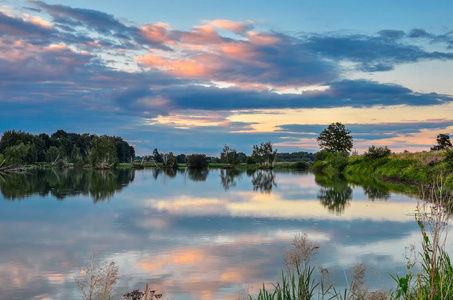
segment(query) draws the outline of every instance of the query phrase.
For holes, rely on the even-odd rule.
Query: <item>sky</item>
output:
[[[435,143],[437,134],[453,132],[453,29],[450,13],[453,9],[452,1],[437,1],[436,5],[423,1],[235,1],[69,1],[44,1],[0,0],[0,131],[16,129],[37,134],[42,132],[51,133],[59,129],[71,132],[114,135],[122,137],[136,147],[137,155],[150,154],[155,147],[162,152],[219,154],[224,144],[250,155],[253,145],[270,140],[279,152],[318,151],[317,136],[329,123],[340,122],[346,125],[354,138],[354,149],[363,153],[370,145],[387,146],[395,152],[428,150]]]

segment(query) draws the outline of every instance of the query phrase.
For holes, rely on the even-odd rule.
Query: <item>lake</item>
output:
[[[367,266],[367,282],[373,289],[394,287],[389,273],[405,272],[407,247],[420,241],[420,231],[414,219],[417,201],[405,195],[394,194],[372,186],[362,187],[349,184],[340,178],[328,179],[305,173],[278,171],[256,171],[212,170],[201,172],[191,172],[183,170],[165,172],[159,169],[102,171],[85,170],[35,170],[28,174],[0,175],[0,299],[81,299],[74,279],[81,267],[87,265],[91,252],[96,251],[102,260],[114,261],[119,267],[121,292],[142,288],[147,281],[167,299],[238,299],[246,292],[257,291],[261,286],[279,280],[284,267],[283,257],[296,233],[305,233],[320,245],[315,264],[327,269],[331,279],[337,286],[344,287],[354,265],[361,262]],[[453,248],[450,240],[447,249]]]

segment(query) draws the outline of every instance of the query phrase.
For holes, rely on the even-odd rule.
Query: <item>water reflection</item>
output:
[[[258,289],[265,283],[278,281],[283,267],[282,258],[295,233],[304,232],[321,244],[318,262],[328,268],[334,282],[341,286],[344,282],[344,271],[348,274],[356,262],[366,262],[369,269],[384,274],[400,270],[405,271],[404,248],[418,240],[419,231],[413,219],[415,202],[404,196],[392,195],[387,202],[379,201],[371,202],[360,188],[354,188],[346,201],[348,208],[340,215],[330,213],[319,199],[320,189],[329,190],[342,194],[340,186],[344,189],[344,183],[332,183],[330,179],[316,178],[308,173],[249,171],[247,175],[218,170],[203,173],[180,171],[168,174],[163,170],[139,170],[128,173],[78,174],[53,173],[47,169],[48,174],[40,173],[32,178],[48,188],[24,188],[20,195],[30,198],[20,202],[3,201],[0,194],[0,295],[6,299],[80,299],[73,277],[80,267],[85,265],[92,250],[98,250],[102,257],[119,264],[122,277],[128,284],[128,290],[143,288],[144,282],[149,282],[167,298],[182,300],[207,299],[237,299],[237,292],[241,285]],[[107,190],[124,190],[113,195],[112,201],[92,204],[92,191],[87,185],[108,185]],[[3,198],[12,197],[11,189],[0,179]],[[382,277],[386,288],[394,282],[387,276]],[[62,202],[53,201],[58,194],[70,199]],[[371,276],[371,283],[378,282],[373,288],[380,288],[381,281]],[[332,193],[323,193],[331,195],[331,199],[343,198]],[[60,192],[52,193],[52,189],[60,188]],[[260,183],[263,188],[255,188]]]
[[[243,171],[234,169],[222,169],[220,172],[221,183],[225,191],[229,190],[231,187],[235,187],[237,184],[237,180],[241,180]]]
[[[198,170],[196,169],[187,169],[186,171],[190,180],[197,182],[201,182],[206,181],[207,178],[209,174],[209,170],[207,169]]]
[[[277,187],[276,179],[273,171],[271,170],[257,170],[250,175],[252,182],[254,191],[258,191],[266,193],[270,193],[271,192],[273,187]]]
[[[38,169],[19,174],[0,174],[0,191],[4,198],[10,200],[21,199],[34,195],[46,196],[50,194],[60,201],[67,197],[81,195],[90,195],[94,202],[110,199],[116,193],[134,181],[136,170],[108,170],[110,171],[68,169],[64,170],[46,170]],[[318,199],[330,211],[337,214],[342,213],[352,198],[352,189],[344,177],[338,176],[331,177],[316,175],[315,181],[321,188],[318,194]],[[244,172],[250,179],[253,191],[259,191],[263,193],[271,193],[273,189],[278,187],[275,172],[271,170],[249,170],[245,171],[232,169],[221,169],[220,174],[220,182],[225,192],[236,186],[243,178]],[[205,182],[209,174],[209,170],[164,169],[154,168],[149,170],[154,180],[161,179],[164,184],[173,179],[179,174],[183,175],[185,179],[196,182]],[[364,193],[370,201],[381,200],[387,200],[390,196],[388,188],[382,184],[368,179],[362,183]],[[295,171],[294,175],[301,174]]]
[[[333,213],[340,214],[344,212],[345,208],[349,203],[352,198],[353,191],[352,190],[345,178],[339,175],[331,177],[325,176],[315,175],[315,182],[321,186],[318,196],[318,198],[323,206],[325,206],[329,211]]]
[[[385,201],[389,199],[390,197],[390,193],[388,190],[380,188],[378,188],[374,186],[363,186],[364,194],[368,196],[368,199],[372,201],[379,200],[383,200]]]
[[[25,173],[13,174],[15,173],[0,175],[0,191],[4,199],[10,200],[21,199],[35,195],[39,195],[44,197],[50,194],[58,200],[62,200],[68,197],[80,195],[90,195],[94,203],[110,199],[116,192],[120,191],[131,182],[134,180],[134,170],[81,170],[75,169],[67,170],[49,170],[35,169]]]

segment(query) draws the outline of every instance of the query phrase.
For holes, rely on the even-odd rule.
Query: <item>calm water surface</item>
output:
[[[141,288],[149,282],[169,299],[237,299],[246,290],[257,290],[262,284],[279,280],[283,264],[282,256],[296,233],[307,233],[311,239],[319,242],[320,248],[316,263],[328,269],[332,281],[341,286],[345,286],[345,273],[349,275],[354,263],[364,262],[368,269],[368,283],[374,288],[388,288],[394,286],[388,273],[405,272],[404,248],[419,241],[419,230],[414,222],[415,200],[403,195],[392,194],[374,187],[356,187],[340,179],[328,180],[307,173],[258,171],[252,172],[213,170],[202,172],[188,172],[184,170],[167,173],[157,170],[99,172],[79,170],[54,171],[46,169],[28,175],[0,176],[0,299],[80,299],[77,287],[73,278],[87,261],[93,250],[97,250],[101,258],[113,261],[119,265],[123,291]]]

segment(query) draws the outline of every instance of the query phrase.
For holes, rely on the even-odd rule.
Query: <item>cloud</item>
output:
[[[215,19],[217,20],[204,21],[204,23],[209,25],[220,29],[234,32],[238,34],[244,34],[244,33],[253,29],[253,23],[252,21],[244,22],[235,22],[230,20],[222,19]]]
[[[415,62],[423,60],[438,60],[453,59],[453,53],[436,51],[430,52],[425,50],[419,46],[407,43],[402,38],[406,36],[406,32],[395,30],[385,30],[379,32],[377,36],[373,36],[361,34],[343,35],[345,34],[314,35],[305,37],[306,41],[303,44],[304,47],[325,57],[353,62],[357,64],[356,69],[363,71],[372,72],[392,70],[396,64]],[[409,37],[423,37],[428,36],[427,33],[418,29],[410,33]]]
[[[106,13],[90,9],[72,8],[68,6],[60,5],[50,5],[40,1],[31,1],[32,4],[41,9],[49,13],[52,17],[54,22],[71,26],[83,26],[94,30],[102,34],[110,34],[108,35],[117,34],[120,38],[123,32],[129,32],[131,29],[111,15]]]
[[[92,57],[88,52],[77,52],[73,49],[63,44],[44,46],[37,46],[18,41],[11,45],[6,45],[0,42],[0,78],[3,82],[16,81],[28,82],[33,81],[41,82],[51,80],[72,80],[75,69],[88,63]]]
[[[135,89],[125,89],[116,95],[115,101],[118,105],[131,113],[141,115],[145,112],[154,113],[167,113],[173,109],[226,110],[302,108],[361,107],[396,105],[426,106],[439,104],[453,101],[453,97],[446,95],[416,93],[409,89],[398,85],[390,84],[381,84],[376,82],[363,80],[345,80],[343,81],[329,83],[330,88],[323,90],[310,91],[300,94],[278,94],[271,91],[252,91],[235,88],[227,88],[207,87],[198,85],[180,86],[156,90],[139,88]],[[162,98],[167,100],[157,111],[154,103],[159,103]],[[147,111],[147,106],[154,108],[154,111]]]
[[[418,133],[424,130],[444,130],[446,127],[453,126],[453,120],[448,120],[444,119],[438,120],[431,120],[427,120],[418,122],[403,122],[399,123],[393,122],[386,123],[362,124],[352,123],[354,124],[346,124],[347,129],[351,130],[351,134],[355,137],[368,140],[386,138],[403,134],[409,134]],[[280,125],[277,131],[279,132],[297,135],[306,135],[306,133],[312,133],[317,135],[329,124],[313,124],[309,125],[293,124],[288,124],[286,125]]]
[[[451,60],[453,55],[447,48],[453,45],[452,33],[433,34],[420,27],[407,32],[395,29],[384,30],[371,34],[346,32],[290,34],[271,30],[263,31],[251,21],[236,21],[225,19],[204,20],[188,29],[175,28],[164,22],[136,24],[122,20],[105,12],[62,5],[53,5],[40,1],[30,1],[31,8],[24,8],[26,12],[0,13],[0,98],[2,121],[0,127],[6,130],[21,125],[21,129],[50,128],[62,124],[68,128],[78,128],[77,118],[81,118],[99,133],[106,131],[128,132],[129,136],[136,138],[134,129],[146,134],[150,128],[157,140],[161,131],[173,129],[164,140],[171,145],[177,137],[188,134],[193,140],[198,129],[206,134],[190,149],[206,148],[210,138],[220,144],[233,131],[235,141],[239,146],[271,139],[283,144],[283,138],[297,138],[296,142],[307,145],[310,135],[292,136],[290,132],[274,131],[278,124],[264,126],[252,120],[234,120],[233,116],[246,109],[250,115],[258,110],[333,108],[350,107],[359,109],[386,106],[429,107],[453,101],[451,95],[416,92],[401,85],[365,80],[348,80],[351,71],[383,72],[391,70],[400,64],[431,60]],[[365,126],[360,134],[365,139],[377,139],[379,133]],[[427,127],[437,122],[432,120],[421,125]],[[97,118],[102,120],[103,124],[93,122]],[[285,112],[277,118],[286,118]],[[183,141],[190,144],[190,138]],[[219,119],[209,119],[219,115]]]
[[[300,85],[318,84],[338,77],[337,69],[335,65],[298,46],[294,39],[281,34],[267,33],[249,33],[246,40],[232,40],[221,37],[213,28],[206,26],[195,27],[192,31],[173,33],[179,36],[177,47],[181,48],[182,54],[175,51],[174,56],[166,53],[150,53],[136,58],[141,66],[153,69],[158,69],[177,77],[182,77],[202,80],[228,82],[240,85],[252,84],[265,86]]]
[[[8,36],[11,37],[23,37],[33,39],[39,38],[43,38],[55,33],[54,29],[50,26],[47,26],[43,23],[36,22],[32,19],[27,20],[22,18],[9,16],[0,11],[0,37]]]

